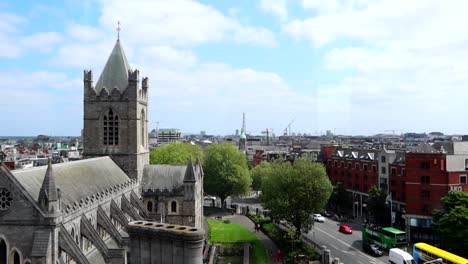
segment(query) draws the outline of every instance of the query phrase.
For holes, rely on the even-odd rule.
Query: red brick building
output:
[[[352,193],[359,196],[358,202],[361,207],[360,214],[367,199],[367,192],[374,185],[392,194],[393,223],[399,223],[401,213],[404,213],[406,230],[412,241],[434,241],[432,229],[432,210],[437,209],[442,209],[441,198],[447,195],[450,190],[461,190],[468,191],[468,142],[444,142],[431,145],[427,143],[422,143],[409,151],[394,151],[383,148],[379,150],[371,149],[356,149],[336,147],[327,162],[327,171],[332,184],[342,183]]]

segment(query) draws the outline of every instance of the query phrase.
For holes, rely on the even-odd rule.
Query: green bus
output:
[[[405,232],[392,227],[385,227],[383,228],[372,224],[370,225],[363,225],[362,230],[362,237],[363,245],[369,245],[373,244],[378,246],[383,249],[388,250],[391,248],[397,248],[406,249],[407,245],[406,236]]]

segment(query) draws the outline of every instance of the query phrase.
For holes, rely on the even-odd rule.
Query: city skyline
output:
[[[465,2],[456,0],[442,6],[436,1],[415,1],[313,0],[269,0],[225,2],[213,1],[124,1],[91,0],[87,1],[52,1],[47,6],[33,1],[1,3],[0,21],[0,94],[3,110],[0,136],[32,136],[40,134],[78,136],[83,126],[83,70],[91,68],[97,80],[117,38],[117,21],[121,22],[120,38],[131,67],[150,79],[149,125],[151,131],[159,121],[160,127],[176,127],[187,133],[205,130],[210,134],[232,134],[242,126],[242,112],[246,113],[247,133],[258,134],[267,128],[273,128],[276,135],[280,135],[293,119],[291,132],[316,134],[329,130],[338,134],[367,135],[396,132],[424,132],[441,131],[448,134],[466,134],[468,125],[462,122],[466,110],[462,101],[468,92],[462,87],[468,83],[467,44],[468,34],[463,27]]]

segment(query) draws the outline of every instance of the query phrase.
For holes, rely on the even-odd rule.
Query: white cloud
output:
[[[188,46],[212,42],[218,42],[224,40],[233,40],[240,43],[247,43],[265,46],[275,46],[275,37],[271,31],[262,27],[245,25],[233,18],[226,16],[216,9],[208,5],[189,0],[177,0],[167,1],[163,0],[151,1],[146,1],[104,0],[102,1],[103,10],[102,15],[99,21],[103,25],[108,29],[115,29],[117,20],[122,21],[122,29],[121,33],[124,38],[143,44]]]
[[[27,22],[26,18],[14,14],[6,13],[0,13],[0,57],[17,58],[25,54],[35,52],[48,52],[54,49],[58,43],[62,42],[62,35],[56,32],[40,32],[28,35],[22,33],[21,27]]]
[[[281,20],[285,20],[288,18],[287,1],[288,0],[260,0],[260,8],[264,11],[268,13],[272,13],[273,15],[278,16]]]
[[[19,40],[22,46],[25,50],[33,50],[41,52],[48,52],[54,49],[56,45],[61,42],[63,38],[60,33],[54,32],[42,32],[23,37]]]

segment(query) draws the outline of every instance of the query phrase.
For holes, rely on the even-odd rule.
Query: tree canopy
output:
[[[174,142],[158,147],[150,152],[150,164],[164,164],[179,165],[186,164],[190,158],[193,162],[197,157],[203,160],[204,155],[201,147],[197,145],[192,145],[188,143],[184,143]]]
[[[313,220],[309,215],[322,211],[332,192],[332,187],[323,165],[319,163],[300,158],[292,165],[288,162],[276,162],[271,164],[271,169],[263,180],[261,189],[262,193],[261,199],[265,208],[271,211],[269,214],[274,220],[287,220],[295,227],[297,237],[303,231],[309,231],[313,224]]]
[[[251,183],[251,179],[248,167],[248,161],[246,156],[233,145],[228,143],[216,144],[211,145],[206,148],[206,154],[204,164],[204,190],[206,193],[220,197],[224,207],[224,200],[229,196],[243,195],[248,193]]]
[[[272,167],[270,163],[266,161],[262,161],[262,162],[251,170],[252,180],[252,189],[257,191],[261,189],[261,186],[263,181],[271,172]]]
[[[441,237],[443,247],[452,253],[467,257],[468,257],[468,254],[466,250],[468,247],[468,193],[461,191],[451,191],[447,195],[441,199],[444,209],[442,210],[434,210],[433,215],[435,223],[435,229]]]
[[[390,221],[390,216],[388,212],[387,211],[386,199],[387,195],[383,190],[379,189],[375,186],[374,186],[369,190],[368,194],[369,192],[368,203],[367,201],[369,213],[371,213],[373,217],[374,222],[375,222],[380,225],[387,225]]]
[[[335,212],[336,212],[340,213],[342,209],[351,208],[352,208],[352,196],[350,192],[348,192],[342,183],[338,183],[337,185],[333,186],[333,191],[330,197],[329,202],[329,206],[333,207]]]

